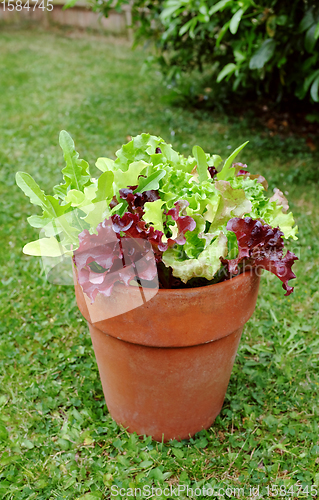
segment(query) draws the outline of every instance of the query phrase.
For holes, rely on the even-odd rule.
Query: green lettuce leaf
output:
[[[214,183],[216,188],[220,193],[219,204],[213,221],[210,228],[210,232],[214,231],[217,228],[227,223],[227,221],[233,217],[241,217],[251,212],[252,205],[251,201],[247,200],[244,189],[233,189],[229,181],[218,181]]]
[[[96,228],[103,220],[111,215],[111,210],[109,207],[109,200],[103,200],[81,207],[81,209],[86,215],[81,218],[96,234]],[[117,206],[118,210],[121,206],[121,204]]]
[[[33,227],[38,228],[42,228],[49,224],[52,219],[50,217],[46,217],[45,215],[40,216],[36,215],[32,215],[27,218],[28,223]]]
[[[209,280],[213,279],[213,278],[220,268],[221,264],[220,257],[226,258],[227,252],[227,238],[221,231],[219,236],[205,249],[199,254],[198,258],[181,261],[176,258],[174,250],[170,248],[164,253],[162,258],[165,265],[172,268],[173,276],[180,278],[185,283],[192,278],[199,277],[203,277]]]
[[[143,220],[148,223],[152,224],[156,230],[162,231],[164,234],[163,219],[163,211],[162,207],[165,202],[160,199],[150,202],[146,202],[143,209],[144,211]]]
[[[77,207],[84,203],[86,199],[85,193],[76,189],[72,189],[67,192],[65,199],[66,202],[71,204],[72,207]]]
[[[45,195],[44,193],[29,174],[22,172],[18,172],[16,175],[16,180],[17,184],[30,199],[33,204],[40,206],[43,210],[43,216],[33,216],[28,218],[28,222],[32,225],[39,228],[43,228],[44,234],[50,237],[63,232],[63,243],[73,244],[78,242],[77,234],[84,228],[80,225],[73,226],[70,221],[73,216],[70,211],[71,201],[61,206],[58,199],[50,195]]]
[[[172,164],[176,166],[176,168],[180,168],[181,158],[179,154],[171,147],[172,146],[163,142],[160,144],[160,148],[162,152],[162,153],[168,162],[172,165]]]
[[[50,211],[51,208],[44,191],[42,191],[38,185],[30,175],[24,172],[17,172],[15,177],[17,184],[27,197],[29,197],[31,203],[41,207],[45,210]]]
[[[272,201],[264,195],[265,191],[263,185],[259,183],[256,179],[246,178],[240,176],[231,181],[232,186],[237,188],[241,186],[244,190],[247,199],[251,201],[252,209],[249,215],[254,219],[261,219],[272,227],[278,227],[284,233],[284,237],[287,238],[297,239],[296,234],[298,230],[297,226],[294,227],[295,222],[292,213],[285,213],[286,207],[280,204],[280,200]]]
[[[95,164],[98,169],[103,172],[110,171],[114,172],[118,168],[116,165],[114,160],[108,158],[102,157],[100,158],[98,158]]]
[[[50,195],[45,195],[38,185],[29,174],[22,172],[18,172],[16,175],[16,181],[17,185],[21,188],[25,195],[29,197],[32,204],[42,207],[44,213],[42,219],[44,223],[47,220],[52,220],[57,218],[64,214],[70,207],[71,203],[68,203],[64,205],[60,205],[58,199]],[[38,217],[36,219],[32,219],[32,222],[36,220],[38,224],[42,218]]]
[[[204,220],[209,222],[212,223],[215,219],[220,202],[220,197],[217,190],[217,192],[212,195],[206,200],[205,209],[203,216],[204,216]]]
[[[117,158],[115,161],[116,166],[120,168],[121,170],[126,171],[131,163],[142,160],[148,163],[150,160],[150,155],[155,153],[156,148],[160,145],[161,142],[165,142],[159,137],[149,135],[144,133],[135,137],[129,142],[121,147],[116,153]]]
[[[271,202],[272,210],[265,210],[262,216],[263,220],[272,227],[275,228],[279,227],[280,230],[284,233],[284,237],[288,239],[288,238],[292,238],[294,240],[298,239],[297,235],[298,227],[293,225],[295,224],[294,218],[292,213],[283,213],[282,207],[276,204],[276,202]]]
[[[114,178],[114,173],[111,171],[104,171],[106,172],[102,173],[98,179],[97,183],[97,187],[96,194],[93,200],[92,200],[94,203],[106,200],[111,200],[113,197],[115,193],[114,192],[113,186]]]
[[[114,181],[116,185],[117,190],[138,184],[138,178],[142,173],[150,164],[145,162],[144,160],[140,160],[131,163],[126,171],[123,171],[120,169],[114,171]]]
[[[216,169],[222,161],[222,158],[218,155],[212,155],[206,154],[208,166],[214,166]]]
[[[186,242],[183,246],[184,251],[188,258],[192,259],[197,258],[200,253],[204,250],[206,243],[204,238],[200,236],[200,233],[204,232],[206,225],[204,218],[198,214],[193,214],[192,217],[196,222],[196,226],[193,231],[189,231],[185,233]]]

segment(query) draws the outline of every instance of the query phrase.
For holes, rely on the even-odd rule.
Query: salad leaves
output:
[[[157,267],[161,286],[184,286],[210,283],[230,277],[246,268],[262,267],[277,275],[282,282],[287,296],[293,289],[287,282],[296,277],[290,269],[297,257],[289,251],[283,256],[284,238],[296,239],[297,228],[285,197],[278,189],[270,199],[266,194],[267,182],[262,176],[249,174],[246,164],[233,162],[247,142],[238,147],[223,163],[219,155],[205,153],[198,144],[192,149],[193,156],[185,157],[177,152],[160,137],[144,134],[135,137],[116,152],[116,159],[99,158],[95,164],[101,173],[98,179],[92,178],[88,163],[81,159],[69,134],[63,130],[59,136],[65,162],[62,172],[64,182],[53,188],[54,196],[45,194],[29,174],[21,172],[16,173],[16,182],[33,204],[42,208],[42,214],[29,216],[28,221],[34,227],[41,228],[45,237],[23,247],[26,254],[52,257],[67,254],[73,256],[80,284],[93,302],[98,292],[108,296],[117,280],[127,285],[144,281],[154,282]],[[155,269],[152,263],[151,252],[155,260]],[[167,272],[174,278],[167,281]]]
[[[238,245],[238,256],[230,260],[224,260],[228,267],[228,270],[233,274],[238,274],[238,265],[244,262],[246,267],[258,267],[268,270],[277,276],[283,283],[283,287],[286,292],[286,296],[293,292],[293,288],[288,285],[288,281],[296,277],[291,268],[294,262],[298,258],[289,250],[283,258],[283,252],[284,242],[282,237],[283,233],[278,228],[274,228],[258,220],[254,220],[248,216],[243,219],[239,218],[234,218],[229,221],[226,226],[227,230],[234,232],[236,236]]]

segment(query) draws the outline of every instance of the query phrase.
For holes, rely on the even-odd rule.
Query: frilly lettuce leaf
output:
[[[220,201],[220,197],[221,196],[216,193],[215,193],[206,200],[206,202],[205,211],[203,215],[206,222],[212,223],[214,220],[216,216]]]
[[[200,214],[202,211],[202,201],[203,203],[202,197],[199,193],[195,193],[192,195],[187,195],[184,197],[189,203],[189,207],[187,207],[187,213],[192,216],[195,214]]]
[[[209,230],[212,231],[219,227],[224,225],[229,219],[235,216],[240,217],[251,212],[252,205],[251,201],[247,200],[244,189],[233,189],[230,182],[222,180],[215,182],[215,187],[220,193],[219,204],[213,221]]]
[[[187,189],[191,187],[191,181],[192,175],[182,170],[174,170],[171,168],[166,166],[165,170],[167,171],[167,174],[163,180],[160,188],[161,192],[165,193],[169,192],[174,194],[175,200],[183,197],[183,195],[187,193]]]
[[[114,160],[105,157],[102,157],[98,158],[95,164],[98,169],[103,172],[110,171],[115,172],[113,171],[117,169],[117,167]]]
[[[92,201],[94,202],[98,202],[106,200],[111,200],[115,194],[113,189],[114,173],[111,171],[107,171],[102,173],[98,179],[97,183],[97,187],[96,191],[95,196]],[[86,193],[90,188],[85,188],[84,192]]]
[[[117,158],[115,161],[116,166],[120,168],[121,170],[126,171],[131,163],[142,160],[148,163],[150,159],[150,155],[155,153],[156,148],[164,141],[159,137],[153,136],[144,133],[135,137],[130,141],[126,144],[121,147],[116,153]]]
[[[139,160],[141,161],[136,161],[131,163],[126,171],[123,171],[120,169],[114,171],[114,180],[116,187],[117,193],[121,189],[129,186],[138,185],[138,178],[141,174],[149,165],[149,163],[147,163],[143,160]]]
[[[298,230],[297,226],[294,227],[295,222],[292,213],[285,213],[287,206],[285,202],[286,198],[283,196],[279,196],[273,201],[265,196],[265,191],[263,185],[257,181],[257,179],[237,177],[230,182],[232,186],[237,188],[241,187],[244,189],[246,197],[252,202],[252,209],[249,215],[254,219],[261,219],[272,227],[278,227],[284,233],[284,237],[287,238],[297,239],[296,234]]]
[[[144,205],[144,212],[143,219],[144,221],[153,225],[155,230],[158,230],[164,233],[163,220],[163,212],[162,207],[165,202],[160,199],[152,202],[146,202]]]
[[[196,227],[193,231],[189,231],[185,234],[186,242],[183,247],[186,254],[190,259],[197,258],[200,253],[204,250],[205,246],[205,239],[200,237],[199,233],[204,232],[206,225],[204,218],[198,214],[196,215],[192,215],[192,217],[196,223]]]
[[[203,277],[209,280],[213,279],[213,278],[221,266],[220,257],[226,257],[227,253],[227,238],[221,231],[219,236],[205,249],[199,254],[198,258],[181,261],[177,259],[174,250],[169,248],[168,250],[164,252],[162,259],[165,265],[172,268],[173,276],[180,278],[185,283],[195,277]]]
[[[287,282],[296,277],[291,268],[295,260],[298,260],[297,256],[289,251],[283,256],[284,241],[282,237],[283,233],[277,228],[273,228],[266,224],[262,224],[262,222],[248,217],[244,219],[238,218],[234,218],[228,221],[227,226],[227,230],[232,232],[236,235],[238,246],[238,254],[236,258],[227,259],[222,261],[228,266],[228,271],[232,274],[238,274],[238,265],[244,261],[247,265],[268,270],[277,276],[282,282],[286,297],[293,292],[293,288]]]
[[[257,181],[257,179],[253,179],[246,177],[241,176],[237,177],[230,181],[231,186],[235,189],[243,189],[245,193],[246,198],[251,202],[251,217],[256,218],[260,217],[261,212],[268,203],[268,200],[265,195],[265,190],[262,184]]]
[[[275,201],[277,205],[281,207],[283,212],[286,213],[288,212],[289,208],[288,200],[287,199],[284,195],[282,191],[275,187],[273,196],[269,199],[269,202],[271,202]]]
[[[282,210],[282,206],[278,205],[274,202],[269,203],[272,207],[272,209],[264,210],[262,218],[267,224],[274,228],[279,228],[283,233],[285,238],[291,238],[297,240],[298,227],[293,225],[295,224],[294,218],[292,213],[284,213]]]

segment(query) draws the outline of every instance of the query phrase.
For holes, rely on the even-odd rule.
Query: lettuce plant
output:
[[[191,157],[185,158],[159,137],[144,133],[135,137],[116,152],[116,159],[99,158],[95,164],[101,173],[97,180],[91,177],[88,163],[78,157],[72,138],[63,130],[60,135],[60,145],[63,151],[66,165],[62,170],[64,182],[53,188],[53,196],[44,193],[29,174],[21,172],[16,173],[16,182],[33,204],[42,207],[42,215],[33,215],[27,219],[31,226],[42,229],[43,237],[26,245],[23,250],[25,254],[52,257],[72,255],[79,282],[93,303],[98,292],[109,297],[115,282],[151,286],[157,276],[160,288],[175,288],[202,286],[229,279],[248,268],[263,268],[275,274],[282,282],[287,296],[294,290],[287,282],[295,276],[291,268],[297,257],[290,251],[283,255],[284,238],[296,239],[297,228],[285,197],[278,189],[271,198],[266,196],[267,182],[262,176],[250,174],[246,165],[233,161],[247,143],[240,146],[223,162],[220,156],[206,153],[198,146],[194,146]]]

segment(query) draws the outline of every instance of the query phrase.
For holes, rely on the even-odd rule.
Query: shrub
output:
[[[319,73],[319,54],[318,49],[319,27],[319,4],[312,0],[259,0],[257,4],[252,0],[159,0],[152,2],[141,0],[134,0],[132,4],[136,41],[153,40],[157,49],[156,61],[160,63],[163,72],[169,80],[181,81],[183,75],[196,69],[210,71],[212,86],[216,83],[219,92],[226,95],[232,92],[250,93],[279,101],[294,97],[318,103]],[[107,16],[111,6],[120,9],[128,0],[93,0],[95,9]]]

